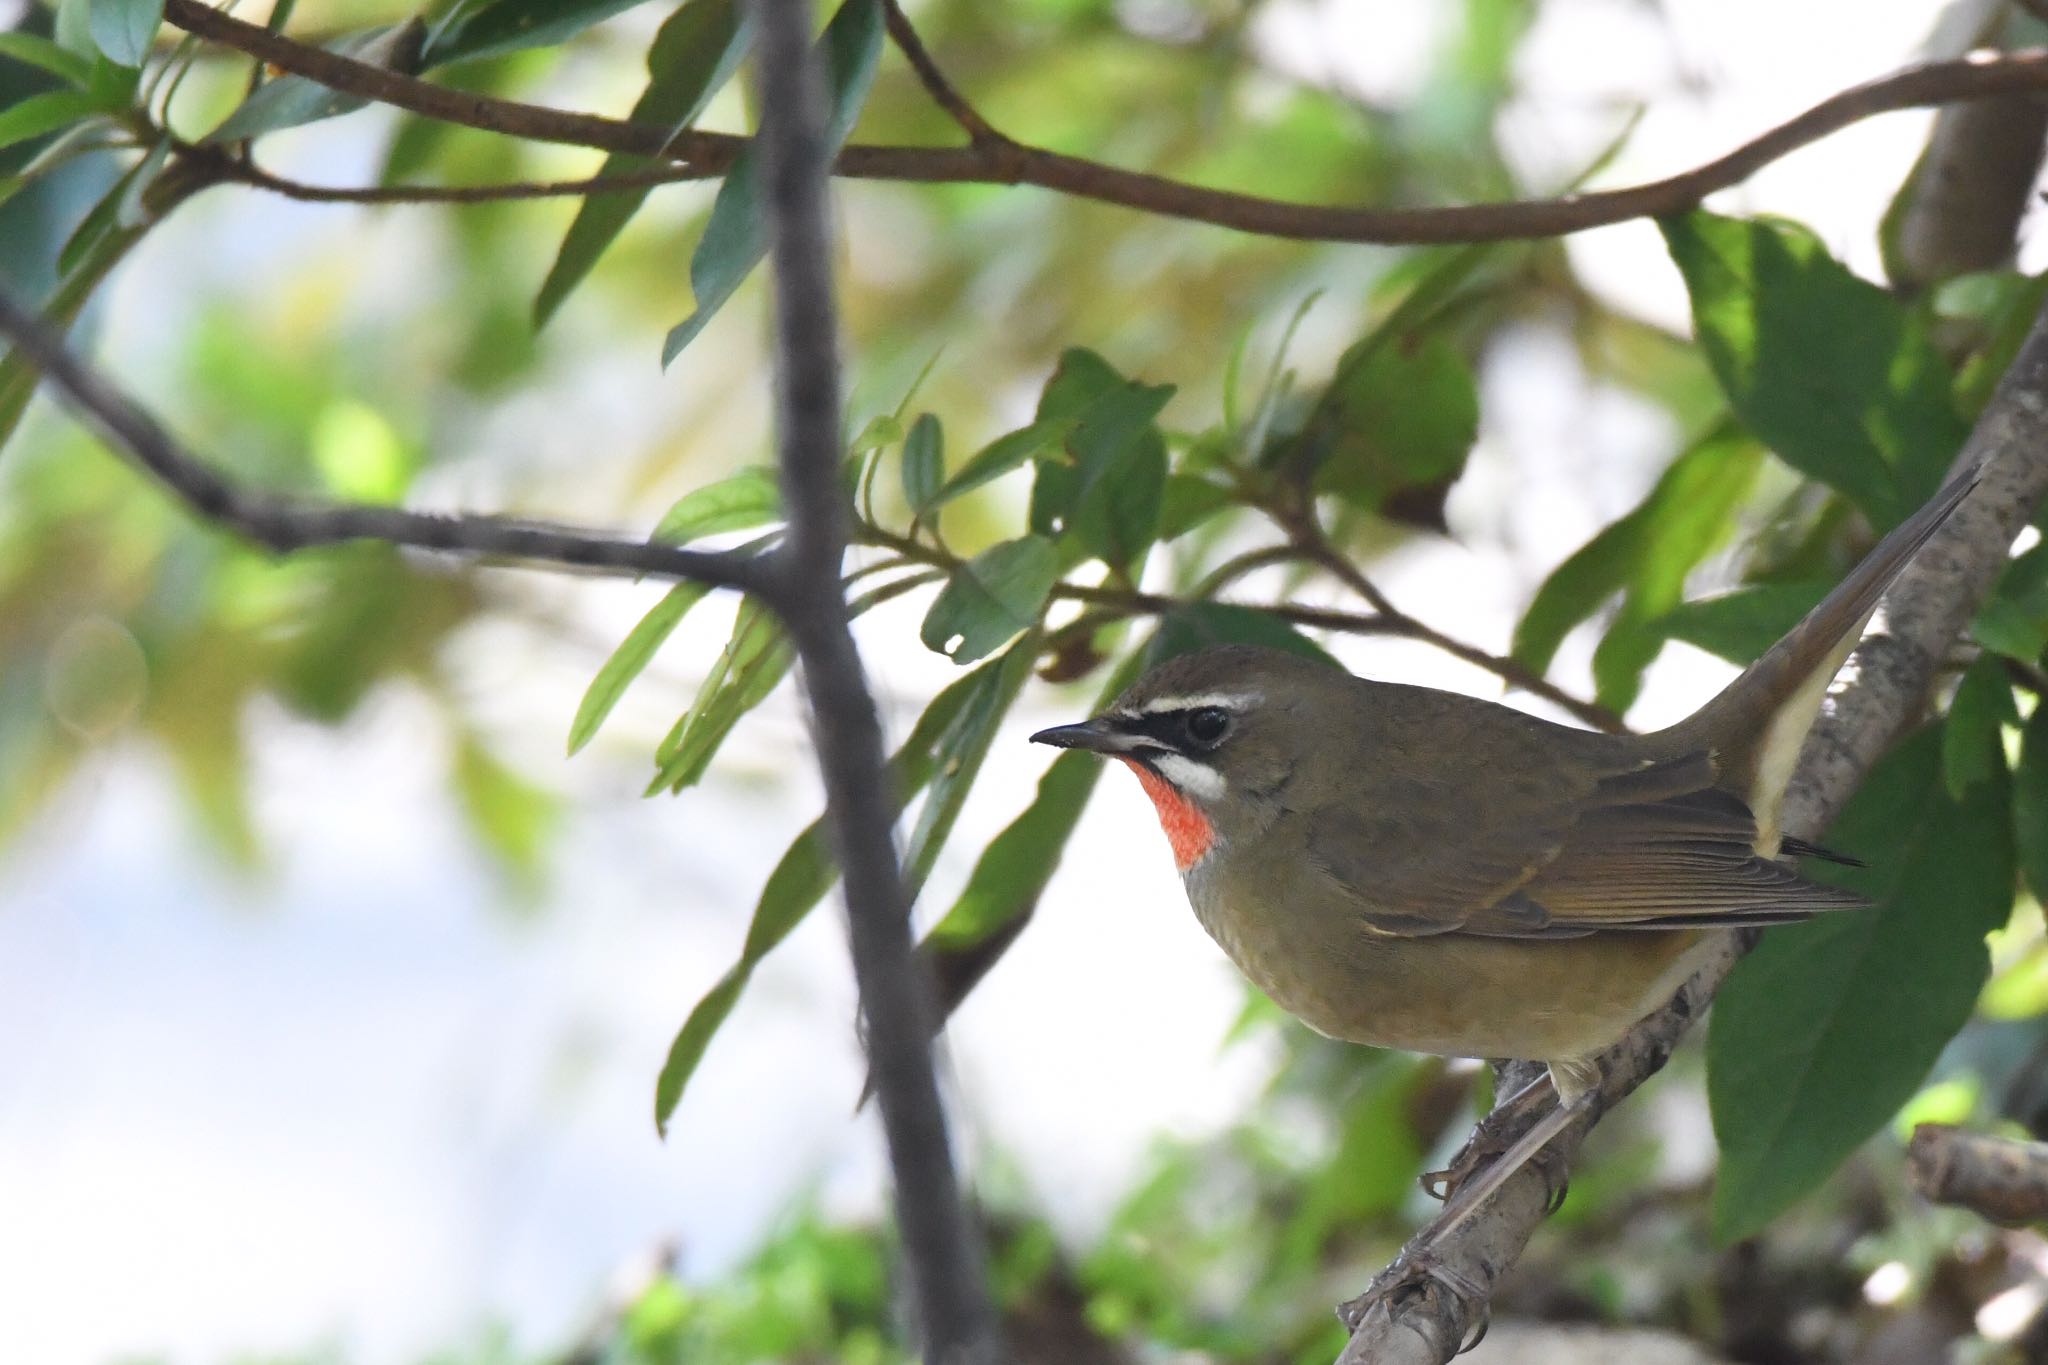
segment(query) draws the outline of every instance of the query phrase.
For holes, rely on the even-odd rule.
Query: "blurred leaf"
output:
[[[1980,322],[1984,332],[1962,365],[1954,382],[1955,403],[1964,416],[1973,420],[1988,403],[1998,383],[2009,370],[2048,297],[2048,274],[2029,277],[2013,272],[2001,272],[1995,277],[1990,299],[1984,304]],[[1965,287],[1984,276],[1964,276],[1943,286],[1940,294],[1948,295],[1951,288]]]
[[[661,791],[679,792],[701,780],[710,763],[739,720],[773,691],[794,662],[791,646],[773,614],[750,597],[742,601],[728,644],[706,677],[691,707],[678,721],[656,751],[657,772],[646,791],[649,796]]]
[[[904,495],[914,519],[921,519],[937,499],[944,477],[943,430],[937,418],[928,412],[915,419],[905,441],[901,467]]]
[[[2001,660],[1985,654],[1966,671],[1952,699],[1943,730],[1943,771],[1945,787],[1951,799],[1961,801],[1973,785],[2007,776],[2003,726],[2020,724],[2011,684]],[[2023,866],[2028,866],[2025,833],[2023,828],[2019,844]],[[2023,795],[2014,789],[2015,815],[2019,816]],[[2041,813],[2048,818],[2048,806]]]
[[[785,939],[826,894],[835,879],[822,815],[799,835],[770,874],[754,910],[740,958],[692,1010],[673,1041],[657,1082],[655,1106],[656,1128],[662,1135],[709,1043],[740,996],[757,964]],[[930,782],[937,764],[936,747],[962,710],[1004,665],[999,660],[958,678],[935,697],[888,764],[887,783],[899,815],[909,800]]]
[[[707,103],[731,77],[748,45],[746,22],[734,0],[686,0],[661,25],[646,55],[649,81],[632,112],[633,121],[681,131],[694,123]],[[543,326],[611,244],[652,191],[642,188],[595,194],[584,198],[534,301],[535,327]],[[621,176],[655,165],[661,159],[614,152],[598,170],[598,178]],[[632,0],[606,0],[577,8],[594,11],[623,9]],[[522,0],[518,9],[551,13],[558,7],[543,0]]]
[[[52,41],[29,33],[16,31],[0,33],[0,55],[40,68],[70,85],[82,89],[87,86],[93,68],[90,61]]]
[[[1746,666],[1761,656],[1820,602],[1834,584],[1823,579],[1754,584],[1709,597],[1683,602],[1668,611],[1654,624],[1665,638],[1685,641],[1733,663]]]
[[[991,547],[954,571],[926,615],[919,635],[926,646],[963,664],[983,657],[1038,621],[1058,576],[1057,558],[1051,542],[1040,536],[1029,535]]]
[[[1469,364],[1445,336],[1432,334],[1378,345],[1372,337],[1357,345],[1367,350],[1359,364],[1341,360],[1326,406],[1328,421],[1317,452],[1317,489],[1335,493],[1364,510],[1379,511],[1396,491],[1450,484],[1462,471],[1478,431],[1478,392]]]
[[[162,23],[164,0],[90,0],[89,30],[96,46],[111,60],[125,67],[139,68],[150,51],[155,34]]]
[[[1831,257],[1814,234],[1790,222],[1737,220],[1696,212],[1660,222],[1671,254],[1685,277],[1699,341],[1732,405],[1750,430],[1791,466],[1845,493],[1881,527],[1895,525],[1933,493],[1967,432],[1951,401],[1951,375],[1918,316],[1877,286],[1855,276]]]
[[[1032,525],[1043,534],[1071,534],[1087,554],[1122,572],[1149,547],[1157,533],[1167,463],[1163,436],[1154,422],[1174,391],[1171,385],[1150,385],[1124,378],[1095,352],[1075,347],[1066,351],[1041,396],[1036,422],[1066,421],[1063,443],[1072,471],[1057,463],[1042,463],[1032,499]]]
[[[88,94],[79,90],[59,89],[32,95],[0,109],[0,147],[5,147],[49,134],[99,112],[99,104]]]
[[[689,272],[696,309],[668,333],[662,352],[662,365],[670,365],[745,279],[767,250],[758,198],[756,163],[751,145],[730,168],[714,202],[709,222],[691,261]],[[882,43],[883,30],[879,0],[844,0],[822,36],[831,114],[826,132],[829,152],[836,153],[848,137],[869,89]]]
[[[904,847],[903,864],[908,895],[915,901],[949,834],[980,770],[995,732],[1031,673],[1041,642],[1035,630],[1022,637],[990,667],[975,671],[980,681],[965,706],[937,741],[934,776],[914,827]]]
[[[1279,1246],[1279,1274],[1311,1275],[1323,1264],[1333,1240],[1369,1219],[1397,1211],[1414,1188],[1424,1154],[1410,1112],[1417,1081],[1424,1073],[1425,1062],[1414,1056],[1381,1053],[1365,1070],[1361,1087],[1341,1111],[1337,1150],[1307,1178],[1301,1199],[1286,1217]]]
[[[507,767],[474,736],[464,734],[458,745],[453,776],[455,792],[472,829],[524,889],[531,890],[538,884],[551,836],[559,823],[559,805],[553,796]]]
[[[1986,648],[2023,663],[2036,663],[2048,647],[2048,544],[2037,544],[2010,561],[1993,591],[1980,610],[1971,630],[1974,638]]]
[[[211,144],[248,140],[265,134],[338,116],[365,107],[366,99],[341,93],[303,77],[288,74],[264,82],[201,141]],[[422,30],[416,22],[379,26],[326,43],[327,51],[404,74],[412,74],[418,67],[418,44]]]
[[[775,471],[763,466],[750,466],[724,479],[685,494],[664,515],[648,539],[653,541],[681,545],[708,535],[752,528],[781,519],[780,490]]]
[[[1813,868],[1810,875],[1857,889],[1875,902],[1869,909],[1838,912],[1766,931],[1760,946],[1739,964],[1716,998],[1708,1039],[1709,1093],[1722,1159],[1712,1209],[1716,1236],[1727,1242],[1751,1235],[1823,1180],[1918,1089],[1942,1049],[1967,1019],[1990,970],[1984,936],[2007,921],[2013,902],[2014,856],[2004,781],[1978,782],[1959,800],[1950,798],[1941,781],[1942,736],[1929,726],[1878,763],[1827,838],[1831,845],[1874,860],[1870,868]]]
[[[1051,446],[1063,436],[1071,423],[1065,420],[1039,421],[997,438],[975,454],[943,486],[933,501],[934,508],[1020,467]]]
[[[571,756],[580,751],[596,733],[631,683],[637,678],[690,609],[710,591],[708,585],[686,582],[676,583],[636,625],[602,665],[583,696],[569,731],[567,750]]]
[[[1169,472],[1164,481],[1158,517],[1157,537],[1161,541],[1170,541],[1197,528],[1232,504],[1234,495],[1230,489],[1195,476]]]
[[[1253,644],[1287,651],[1338,667],[1337,661],[1322,648],[1279,618],[1254,608],[1215,602],[1200,602],[1166,614],[1146,654],[1148,667],[1182,654],[1221,644]]]
[[[1542,585],[1516,629],[1512,655],[1539,674],[1547,670],[1567,632],[1599,610],[1617,592],[1624,594],[1623,606],[1596,649],[1594,664],[1599,702],[1619,714],[1634,700],[1643,673],[1665,639],[1656,623],[1681,603],[1687,574],[1727,536],[1735,509],[1747,494],[1761,463],[1761,451],[1744,436],[1716,435],[1701,441],[1677,459],[1635,509],[1603,530],[1561,564]]]
[[[562,44],[590,27],[639,4],[643,0],[488,0],[484,3],[460,8],[428,38],[423,50],[422,67],[492,57],[529,48]]]
[[[2048,705],[2038,705],[2023,728],[2021,749],[2012,789],[2012,816],[2021,870],[2036,899],[2048,905]]]

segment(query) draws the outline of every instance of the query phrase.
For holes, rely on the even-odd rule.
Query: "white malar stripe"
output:
[[[1226,790],[1226,782],[1222,775],[1210,766],[1173,753],[1161,753],[1148,759],[1168,781],[1184,792],[1206,801],[1220,800]]]
[[[1148,715],[1213,707],[1240,714],[1258,704],[1263,698],[1259,692],[1235,692],[1231,693],[1209,693],[1159,697],[1148,700],[1144,705],[1142,714]]]

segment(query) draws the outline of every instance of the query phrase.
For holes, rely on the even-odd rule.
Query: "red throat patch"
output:
[[[1169,782],[1145,764],[1130,757],[1120,756],[1120,760],[1132,769],[1155,806],[1163,829],[1169,841],[1178,868],[1185,873],[1206,855],[1214,841],[1214,828],[1201,810]]]

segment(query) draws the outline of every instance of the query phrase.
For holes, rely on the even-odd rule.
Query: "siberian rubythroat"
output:
[[[1299,655],[1246,646],[1215,647],[1158,665],[1094,719],[1040,731],[1034,741],[1099,752],[1129,765],[1156,806],[1197,918],[1246,975],[1282,1007],[1323,1034],[1360,1043],[1455,1056],[1543,1060],[1561,1101],[1572,1102],[1597,1080],[1588,1063],[1687,979],[1715,930],[1782,922],[1863,903],[1854,893],[1811,881],[1781,860],[1820,852],[1780,832],[1780,805],[1798,753],[1829,685],[1888,585],[1975,485],[1963,475],[1889,535],[1797,626],[1691,718],[1652,734],[1607,735],[1558,725],[1488,701],[1417,687],[1365,680]]]

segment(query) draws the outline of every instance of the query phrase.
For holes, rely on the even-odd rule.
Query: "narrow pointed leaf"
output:
[[[936,500],[944,479],[943,430],[937,418],[928,413],[922,415],[913,423],[905,442],[901,465],[904,497],[914,516],[921,519]]]
[[[570,728],[567,747],[570,756],[580,751],[597,732],[632,682],[638,677],[689,610],[710,591],[707,585],[687,582],[674,585],[631,631],[601,667],[584,694]]]
[[[767,250],[758,198],[756,162],[750,146],[732,166],[715,200],[707,228],[691,260],[690,277],[696,309],[670,332],[664,343],[662,362],[665,367],[690,343],[751,272]],[[827,27],[822,39],[831,107],[827,133],[829,150],[835,154],[849,135],[871,85],[882,42],[883,30],[879,0],[845,0]]]
[[[87,94],[79,90],[62,89],[44,91],[0,108],[0,148],[9,147],[21,142],[55,132],[99,112],[99,105]]]
[[[699,781],[739,720],[772,693],[793,664],[793,651],[774,615],[750,598],[742,602],[729,642],[689,709],[657,750],[657,772],[648,789],[648,795],[663,790],[677,793]]]
[[[681,131],[694,123],[710,99],[729,81],[749,42],[744,15],[736,0],[687,0],[660,27],[646,57],[649,80],[631,115],[634,121]],[[536,298],[534,308],[536,326],[544,325],[609,247],[651,192],[647,189],[627,189],[591,195],[583,199]],[[619,176],[654,165],[659,159],[615,152],[599,169],[598,178]]]
[[[1041,643],[1038,632],[1027,633],[989,667],[975,672],[981,680],[956,720],[945,731],[938,744],[934,777],[903,852],[905,883],[914,902],[945,843],[980,770],[997,729],[1029,677]]]
[[[559,45],[597,24],[643,2],[639,0],[492,0],[468,8],[459,18],[433,32],[423,54],[423,67],[480,59],[537,47]]]
[[[57,77],[73,87],[84,89],[90,80],[92,65],[90,61],[48,39],[24,32],[0,32],[0,55],[37,67]]]
[[[673,1041],[656,1085],[655,1112],[657,1130],[663,1134],[709,1043],[738,1000],[757,964],[792,932],[828,892],[835,880],[823,816],[800,833],[770,874],[752,915],[740,958],[692,1010]],[[897,812],[930,782],[937,763],[935,750],[939,740],[1000,664],[991,664],[958,678],[935,697],[887,765],[887,783]]]
[[[680,545],[708,535],[755,527],[781,520],[780,489],[774,471],[759,466],[746,468],[724,479],[686,494],[667,511],[649,537],[653,541]]]

